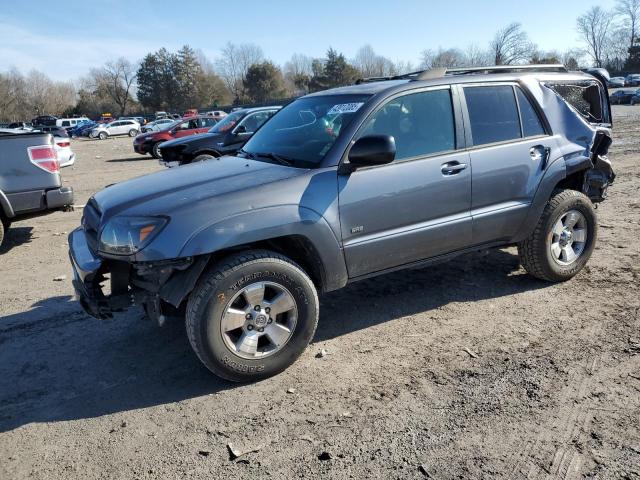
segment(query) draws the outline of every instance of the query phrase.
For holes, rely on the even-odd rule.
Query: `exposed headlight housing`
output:
[[[140,251],[153,240],[168,223],[168,219],[163,217],[124,217],[115,217],[108,221],[101,231],[99,245],[99,250],[105,253],[116,255],[131,255]]]

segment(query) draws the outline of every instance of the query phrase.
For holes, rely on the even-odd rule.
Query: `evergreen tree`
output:
[[[264,102],[269,100],[283,97],[285,93],[283,76],[279,68],[275,66],[272,62],[268,61],[251,65],[247,71],[246,77],[244,80],[244,84],[248,97],[254,102]]]

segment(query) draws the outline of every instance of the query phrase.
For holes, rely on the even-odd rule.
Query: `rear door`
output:
[[[555,142],[549,134],[535,103],[518,85],[509,83],[493,84],[462,86],[467,142],[470,147],[470,157],[472,168],[471,214],[473,219],[473,243],[477,245],[490,242],[508,240],[516,234],[526,215]]]

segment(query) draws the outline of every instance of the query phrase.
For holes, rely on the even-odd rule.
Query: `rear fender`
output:
[[[296,236],[304,237],[312,244],[320,259],[324,271],[323,282],[323,291],[335,290],[345,285],[348,277],[342,249],[339,241],[323,216],[312,210],[298,205],[284,205],[253,210],[226,219],[208,226],[197,232],[185,243],[179,255],[181,258],[209,254],[239,246],[262,242],[281,237]]]

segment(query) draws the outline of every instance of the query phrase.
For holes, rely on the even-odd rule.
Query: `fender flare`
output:
[[[259,208],[226,218],[205,227],[194,233],[184,244],[178,256],[182,258],[214,253],[218,251],[244,245],[287,237],[297,236],[302,237],[311,244],[317,253],[324,272],[323,279],[323,291],[337,290],[347,284],[348,276],[341,243],[325,218],[313,210],[297,205],[281,205],[272,207]]]
[[[204,149],[196,152],[194,152],[193,157],[194,158],[201,155],[211,155],[217,158],[221,157],[222,155],[221,153],[214,149]]]
[[[0,190],[0,205],[2,212],[6,218],[13,218],[15,217],[15,213],[8,199],[2,190]]]
[[[565,157],[560,157],[549,164],[545,173],[539,184],[522,226],[519,230],[519,234],[512,241],[516,243],[521,241],[528,237],[535,229],[547,203],[558,183],[567,177],[567,169]]]

